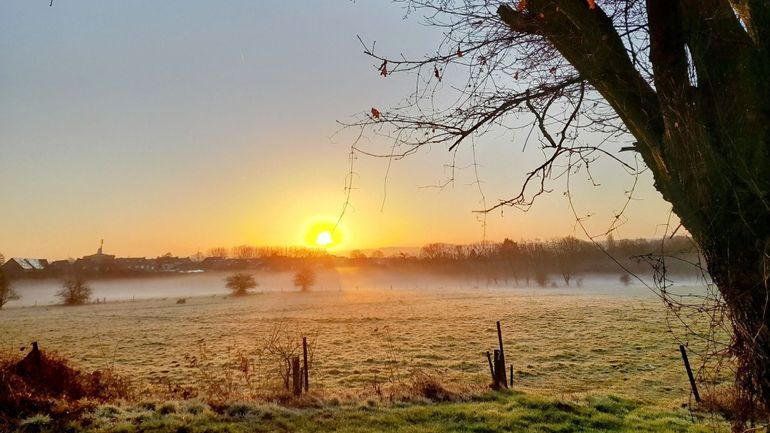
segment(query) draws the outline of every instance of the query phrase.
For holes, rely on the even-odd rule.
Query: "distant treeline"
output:
[[[368,256],[360,251],[351,251],[350,262],[360,265],[374,262],[386,265],[408,267],[420,271],[428,271],[449,276],[458,275],[470,276],[495,283],[508,282],[545,285],[560,279],[566,286],[574,283],[583,274],[605,274],[620,275],[625,273],[619,264],[632,272],[647,276],[655,269],[676,275],[699,275],[701,271],[699,266],[700,256],[691,239],[685,236],[678,236],[667,240],[631,239],[615,240],[611,237],[600,245],[570,237],[546,241],[530,240],[515,241],[507,239],[500,243],[457,245],[434,243],[424,246],[417,256],[403,255],[382,257],[376,251]]]
[[[260,248],[245,246],[235,247],[229,251],[230,260],[259,260],[260,267],[277,271],[298,268],[310,264],[323,267],[348,266],[411,272],[427,272],[449,276],[460,276],[471,277],[497,283],[532,283],[546,285],[557,279],[569,285],[584,274],[607,274],[620,275],[624,272],[620,265],[635,273],[650,274],[655,266],[671,274],[686,275],[700,275],[700,255],[689,237],[679,236],[664,240],[636,239],[614,240],[611,236],[599,245],[572,237],[566,237],[549,241],[529,240],[514,241],[506,238],[502,243],[483,243],[467,245],[458,245],[443,243],[433,243],[426,245],[416,254],[401,253],[388,255],[379,250],[352,250],[347,257],[334,256],[323,250],[299,248]],[[228,250],[222,248],[211,251],[227,256]]]
[[[169,254],[154,259],[138,258],[121,258],[100,253],[75,260],[49,262],[43,259],[9,259],[0,269],[9,277],[24,278],[61,277],[74,274],[92,277],[123,277],[177,273],[217,271],[258,270],[283,272],[311,267],[324,268],[347,266],[397,272],[429,273],[446,276],[468,277],[492,283],[520,283],[546,285],[559,280],[568,285],[578,281],[581,275],[594,274],[610,274],[619,275],[624,272],[618,264],[635,273],[648,275],[655,266],[672,274],[689,275],[700,274],[700,269],[694,264],[700,262],[700,256],[691,239],[685,235],[663,240],[637,239],[614,240],[611,236],[600,245],[570,237],[544,241],[536,240],[505,240],[499,243],[483,243],[464,245],[433,243],[424,246],[416,254],[400,253],[387,255],[379,250],[353,250],[346,256],[335,255],[323,249],[296,247],[255,247],[244,245],[228,249],[223,247],[210,249],[207,255],[200,252],[189,257],[176,257]]]

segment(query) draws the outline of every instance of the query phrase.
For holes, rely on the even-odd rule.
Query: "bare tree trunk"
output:
[[[736,374],[737,397],[739,402],[735,410],[744,412],[735,414],[738,419],[744,420],[767,415],[770,405],[770,310],[770,293],[767,286],[767,254],[763,242],[756,241],[755,245],[725,245],[705,251],[710,273],[724,298],[732,323],[734,336],[730,350],[738,362]]]
[[[767,412],[770,407],[770,372],[768,368],[770,357],[770,336],[768,329],[770,322],[763,308],[759,310],[753,306],[760,305],[766,305],[767,301],[766,293],[758,293],[754,296],[747,296],[742,299],[729,304],[733,320],[734,336],[732,350],[736,355],[738,362],[736,382],[739,393],[738,398],[741,403],[738,407],[750,411],[753,407],[756,411]],[[746,418],[760,414],[744,413],[741,417]]]

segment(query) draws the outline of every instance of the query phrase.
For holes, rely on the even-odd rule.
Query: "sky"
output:
[[[109,2],[94,0],[54,0],[4,0],[0,5],[0,252],[9,257],[68,258],[93,253],[104,238],[106,252],[123,256],[189,255],[215,246],[256,245],[302,245],[313,222],[336,221],[345,202],[350,146],[355,135],[338,125],[374,108],[397,105],[414,88],[415,77],[404,75],[379,76],[375,63],[364,55],[357,37],[377,42],[378,52],[419,56],[432,51],[441,35],[436,29],[423,26],[417,16],[406,17],[399,5],[380,0],[211,1],[191,0]],[[350,202],[341,221],[341,250],[420,245],[431,242],[470,243],[488,240],[550,238],[569,235],[584,237],[566,198],[564,178],[551,183],[553,192],[541,198],[528,213],[509,208],[482,216],[473,212],[492,202],[513,196],[535,159],[521,151],[523,137],[491,133],[477,144],[476,155],[480,184],[468,166],[474,159],[469,145],[459,151],[455,183],[444,188],[431,188],[446,181],[451,155],[439,145],[388,166],[387,159],[356,158]],[[573,176],[570,188],[577,211],[591,234],[604,232],[623,206],[634,180],[613,164],[598,162],[593,169],[594,183],[583,172]],[[670,208],[654,190],[650,175],[642,175],[615,238],[663,236]],[[388,145],[373,137],[365,137],[368,145]]]

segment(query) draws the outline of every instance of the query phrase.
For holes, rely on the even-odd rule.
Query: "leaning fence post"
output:
[[[693,373],[691,369],[685,347],[681,343],[679,347],[681,353],[688,376],[692,391],[696,402],[700,403],[701,400]]]
[[[496,377],[491,355],[489,351],[486,351],[486,356],[488,360],[491,375],[493,384],[496,382]]]
[[[514,375],[513,364],[511,364],[510,367],[510,376],[509,374],[510,385],[512,388],[514,381]]]
[[[498,320],[496,324],[497,326],[497,330],[499,343],[500,357],[500,362],[502,367],[501,370],[501,376],[500,376],[502,384],[507,388],[508,386],[506,377],[505,366],[506,365],[504,352],[502,335],[501,328],[501,324]]]

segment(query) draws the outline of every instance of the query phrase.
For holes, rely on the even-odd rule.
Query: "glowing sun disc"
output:
[[[320,246],[325,246],[330,245],[333,241],[331,233],[328,231],[323,231],[319,233],[318,232],[315,243]]]
[[[336,217],[316,217],[306,222],[301,229],[300,234],[300,240],[303,245],[310,248],[322,248],[328,250],[333,250],[341,247],[348,238],[348,233]]]

